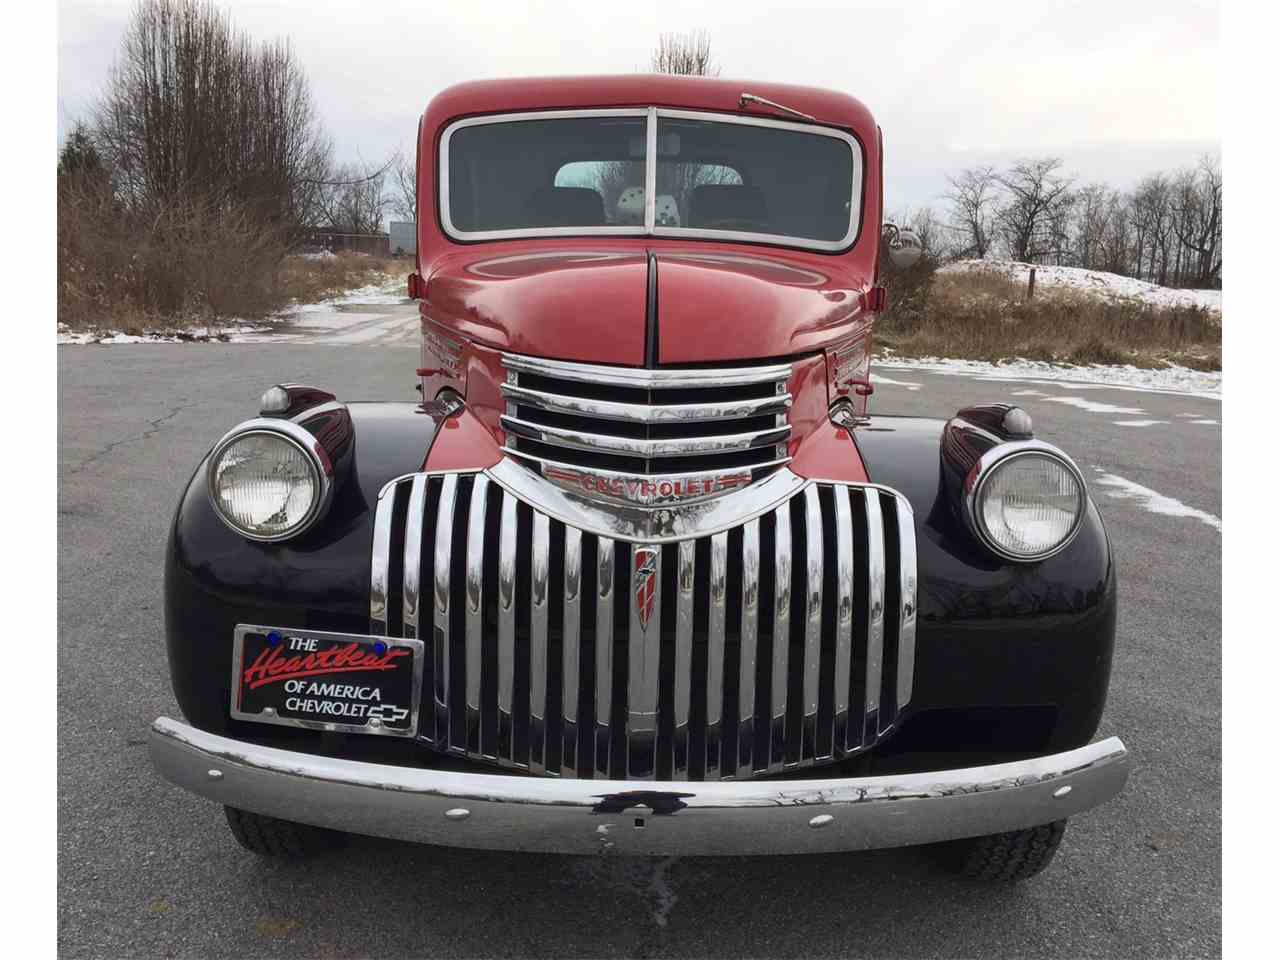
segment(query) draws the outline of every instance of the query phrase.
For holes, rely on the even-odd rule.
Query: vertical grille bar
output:
[[[614,540],[602,537],[598,539],[597,558],[596,639],[595,661],[596,665],[595,743],[596,747],[595,772],[607,778],[610,770],[610,721],[612,709],[613,644]]]
[[[755,740],[755,702],[759,599],[759,519],[753,519],[743,526],[742,567],[742,608],[740,634],[740,666],[738,682],[738,753],[737,764],[739,775],[749,776],[753,768],[753,751]]]
[[[709,779],[719,777],[721,732],[723,704],[725,637],[726,618],[727,532],[721,532],[710,537],[710,553],[707,681],[706,754],[706,772]]]
[[[375,516],[371,560],[370,615],[370,634],[376,636],[385,636],[387,632],[389,573],[393,514],[398,483],[386,487],[379,495]]]
[[[579,647],[580,641],[582,533],[579,529],[565,526],[564,581],[562,699],[562,773],[568,777],[577,774],[578,707],[579,703]]]
[[[852,632],[853,618],[853,537],[849,490],[843,486],[835,486],[833,490],[834,512],[836,531],[837,566],[836,633],[834,683],[833,752],[841,752],[847,749],[852,644],[855,642]],[[861,736],[860,726],[855,722],[855,728]]]
[[[896,509],[898,523],[900,603],[899,651],[897,685],[897,707],[899,711],[909,702],[913,687],[917,609],[917,566],[916,545],[913,512],[905,498],[897,498]]]
[[[688,751],[694,617],[695,563],[695,540],[686,540],[678,544],[676,636],[673,703],[674,713],[673,759],[672,768],[675,773],[687,773],[689,761]]]
[[[864,495],[867,524],[868,586],[868,624],[866,662],[866,711],[864,733],[861,741],[866,744],[874,741],[878,733],[879,707],[884,631],[885,555],[882,513],[878,491],[868,489]]]
[[[633,576],[631,582],[634,596],[628,597],[629,619],[628,653],[629,657],[627,709],[628,777],[650,779],[656,775],[656,754],[658,677],[661,641],[661,616],[662,552],[660,546],[636,545],[633,549]]]
[[[449,718],[450,648],[450,601],[453,518],[459,476],[451,474],[444,478],[438,510],[434,565],[434,643],[436,658],[435,681],[436,742],[442,746],[451,747]]]
[[[912,695],[918,612],[917,543],[910,504],[898,494],[860,485],[810,483],[768,517],[747,520],[738,527],[665,545],[616,543],[551,519],[479,473],[411,476],[385,488],[375,511],[370,576],[370,635],[418,637],[424,641],[424,708],[418,736],[434,747],[562,776],[663,779],[742,777],[846,756],[880,742]]]
[[[484,562],[487,494],[490,480],[481,473],[475,478],[470,504],[466,553],[465,592],[466,653],[465,657],[466,731],[467,750],[478,753],[480,732],[481,665],[484,602],[483,593],[483,568]]]
[[[540,512],[534,512],[532,536],[530,637],[529,641],[530,667],[529,693],[530,709],[529,735],[530,769],[538,773],[545,770],[545,739],[547,672],[549,545],[549,516]]]
[[[413,477],[407,512],[403,562],[403,636],[414,639],[418,634],[418,618],[420,598],[420,575],[423,527],[428,477],[422,473]]]
[[[809,759],[815,756],[822,631],[823,556],[822,517],[817,485],[809,485],[804,489],[805,507],[806,579],[804,665],[804,704],[801,749],[801,759]]]
[[[498,567],[498,685],[497,692],[498,728],[497,756],[510,760],[514,759],[512,737],[514,688],[516,565],[517,539],[517,500],[509,493],[505,491],[502,499]]]
[[[786,741],[785,730],[788,699],[790,620],[792,577],[792,542],[789,504],[784,504],[774,511],[775,525],[775,562],[774,579],[775,601],[772,650],[771,701],[771,747],[770,766],[782,766],[786,757]]]

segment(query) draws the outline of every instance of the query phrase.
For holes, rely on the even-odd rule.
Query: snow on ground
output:
[[[58,324],[57,341],[59,345],[168,343],[191,342],[248,342],[270,338],[277,325],[272,323],[228,321],[225,325],[215,327],[197,326],[180,330],[159,330],[140,335],[128,334],[115,330],[82,332],[72,332],[63,324]]]
[[[317,303],[300,305],[288,308],[283,313],[288,316],[317,312],[327,312],[338,306],[353,304],[396,305],[408,302],[405,279],[401,277],[386,276],[382,281],[350,290],[340,295]]]
[[[1120,415],[1139,415],[1146,412],[1140,407],[1124,407],[1106,403],[1088,400],[1084,398],[1073,396],[1067,397],[1043,397],[1044,402],[1053,402],[1071,406],[1091,413],[1104,413]]]
[[[63,324],[58,324],[57,343],[61,345],[202,342],[261,342],[297,339],[290,329],[295,322],[306,327],[308,333],[328,329],[337,331],[382,315],[377,313],[360,314],[337,309],[352,305],[398,305],[408,302],[403,278],[386,276],[383,280],[347,291],[341,295],[316,303],[291,306],[265,321],[246,321],[230,319],[217,326],[198,326],[180,330],[160,329],[141,335],[128,334],[113,330],[82,332],[72,332]]]
[[[1105,492],[1107,496],[1118,499],[1135,501],[1141,508],[1153,513],[1168,516],[1189,518],[1198,520],[1221,532],[1222,528],[1221,518],[1195,508],[1117,475],[1102,472],[1101,468],[1094,467],[1101,475],[1094,479],[1097,484],[1108,489]]]
[[[1221,400],[1222,373],[1198,371],[1184,367],[1172,365],[1156,369],[1145,369],[1127,365],[1072,365],[1020,359],[1014,359],[998,363],[940,358],[925,358],[913,359],[884,356],[872,360],[873,370],[911,370],[973,377],[979,380],[1060,385],[1066,382],[1082,385],[1093,385],[1150,392],[1185,394],[1216,400]]]
[[[1156,306],[1198,306],[1222,314],[1222,290],[1192,290],[1168,288],[1144,281],[1111,273],[1080,268],[1048,265],[1035,265],[1037,288],[1065,288],[1082,291],[1114,299],[1137,299]],[[980,260],[962,260],[939,269],[939,274],[985,271],[996,273],[1023,287],[1028,283],[1028,275],[1032,265],[1018,261]]]

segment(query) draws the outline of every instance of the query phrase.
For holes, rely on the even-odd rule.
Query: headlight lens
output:
[[[298,443],[279,433],[258,431],[245,433],[226,442],[216,454],[209,471],[209,485],[215,507],[232,527],[246,536],[263,540],[278,540],[296,534],[310,522],[319,506],[323,494],[322,479],[314,460]]]
[[[1040,452],[1026,452],[1011,455],[999,461],[980,477],[973,505],[973,517],[981,535],[996,552],[1013,559],[1032,560],[1045,558],[1064,546],[1077,530],[1085,505],[1085,492],[1078,474],[1065,460]]]

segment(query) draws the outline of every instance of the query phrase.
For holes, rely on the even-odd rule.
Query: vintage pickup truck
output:
[[[1110,542],[1079,470],[1058,447],[1033,438],[1030,416],[1009,404],[974,405],[942,420],[869,414],[872,321],[887,304],[879,273],[883,247],[908,260],[910,237],[882,226],[883,135],[865,105],[842,93],[792,86],[642,75],[470,82],[442,91],[422,114],[418,136],[417,270],[408,282],[421,314],[420,396],[401,402],[342,402],[320,388],[283,382],[266,390],[258,412],[216,442],[180,498],[165,559],[167,644],[174,692],[186,721],[156,719],[149,738],[152,761],[167,779],[223,806],[236,839],[257,854],[298,854],[351,833],[457,846],[552,852],[715,855],[835,851],[929,843],[969,876],[1012,881],[1038,872],[1055,854],[1068,818],[1119,794],[1131,762],[1118,738],[1092,742],[1105,701],[1116,625],[1117,591]]]

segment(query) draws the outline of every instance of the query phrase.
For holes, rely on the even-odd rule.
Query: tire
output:
[[[949,867],[967,879],[1000,883],[1013,883],[1032,877],[1047,867],[1052,861],[1065,834],[1067,821],[1065,819],[1022,830],[972,838],[943,845],[944,859]]]
[[[258,814],[229,806],[223,808],[232,834],[243,848],[260,856],[284,858],[299,858],[334,848],[340,845],[344,835],[335,831]]]

